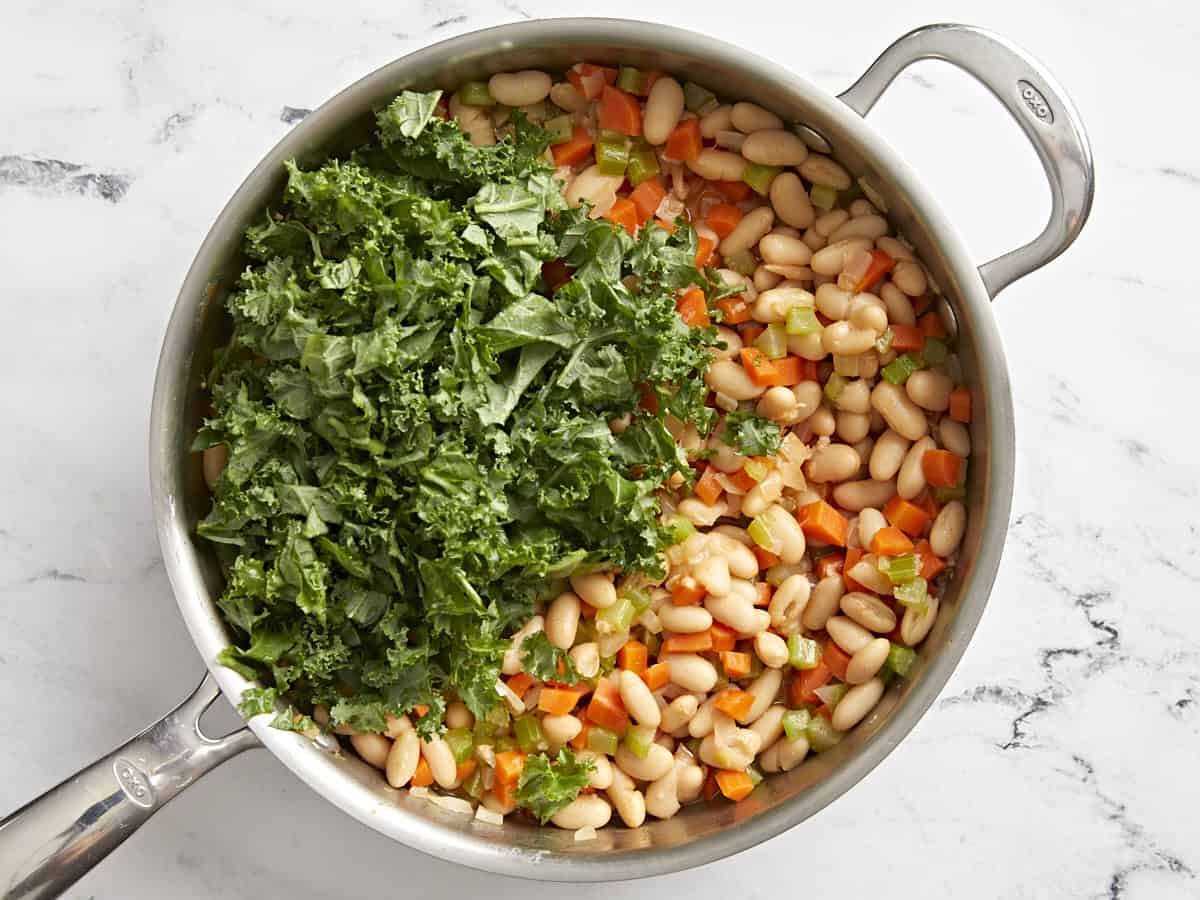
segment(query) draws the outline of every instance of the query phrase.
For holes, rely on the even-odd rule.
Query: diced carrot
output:
[[[721,310],[723,314],[722,325],[736,325],[749,321],[751,317],[750,306],[742,296],[724,298],[716,303],[717,308]]]
[[[822,703],[811,713],[815,716],[819,716],[829,721],[832,719],[832,709],[826,704]]]
[[[884,506],[883,511],[886,520],[911,537],[919,537],[929,523],[929,517],[921,508],[897,495],[891,498]]]
[[[644,383],[637,386],[640,394],[639,404],[639,408],[648,412],[656,416],[658,412],[658,397],[653,387],[648,384]]]
[[[743,181],[714,181],[709,183],[728,200],[735,202],[739,202],[748,198],[751,194],[752,188]]]
[[[846,546],[848,535],[848,520],[828,503],[823,500],[818,500],[801,507],[799,519],[801,527],[806,537],[825,544],[842,547]]]
[[[638,223],[643,225],[653,217],[662,200],[666,195],[666,190],[658,176],[653,176],[643,181],[634,188],[628,197],[634,204],[638,214]]]
[[[756,598],[753,604],[757,607],[765,607],[769,606],[774,590],[770,584],[764,581],[759,582],[755,582]]]
[[[492,793],[496,799],[498,804],[503,808],[510,809],[516,807],[516,797],[517,783],[504,783],[497,781],[493,784]]]
[[[662,661],[650,666],[642,673],[642,678],[652,692],[661,688],[667,684],[670,678],[670,664],[666,661]]]
[[[711,261],[716,244],[714,240],[704,235],[697,235],[697,250],[695,258],[695,265],[697,269],[702,269]]]
[[[690,575],[685,575],[674,583],[671,590],[672,603],[677,606],[687,606],[698,605],[706,595],[706,590]]]
[[[422,755],[419,759],[410,783],[414,787],[426,787],[433,783],[433,778],[431,768],[426,759]]]
[[[477,766],[477,761],[471,758],[457,765],[456,774],[456,780],[460,784],[466,780],[475,770]]]
[[[702,148],[702,143],[698,119],[693,118],[681,121],[669,137],[664,148],[664,155],[669,159],[686,162],[695,160],[699,155]]]
[[[567,78],[578,91],[588,100],[594,100],[600,97],[604,86],[615,84],[618,74],[616,69],[585,63],[578,63],[566,71]]]
[[[847,591],[862,591],[869,592],[869,589],[851,577],[848,573],[862,557],[865,553],[859,548],[847,548],[845,552],[844,563],[841,571],[844,584]]]
[[[920,577],[930,581],[946,568],[946,563],[932,551],[931,545],[927,539],[922,539],[915,545],[915,551],[921,561]]]
[[[509,678],[506,684],[519,698],[523,698],[524,695],[534,683],[535,679],[527,672],[521,672]]]
[[[956,487],[962,482],[964,459],[948,450],[935,449],[926,451],[922,458],[922,470],[929,485],[936,487]]]
[[[941,510],[940,506],[928,490],[924,490],[914,501],[929,517],[931,521],[935,519]]]
[[[552,146],[551,150],[554,161],[556,167],[573,166],[587,157],[592,151],[594,143],[592,136],[581,126],[576,126],[570,139],[563,143]]]
[[[945,325],[941,318],[936,311],[931,310],[920,316],[917,324],[924,336],[939,339],[945,339],[948,335]]]
[[[576,736],[571,739],[568,743],[575,751],[586,749],[588,733],[591,727],[585,722]]]
[[[719,770],[714,777],[721,793],[727,798],[733,801],[739,801],[749,795],[753,790],[754,784],[749,775],[743,771]]]
[[[719,654],[726,677],[733,679],[743,678],[750,674],[751,668],[751,658],[749,653],[732,651],[723,651]]]
[[[419,719],[424,716],[429,712],[430,708],[428,705],[422,704],[417,704],[413,707],[413,711]]]
[[[712,208],[706,218],[706,222],[713,231],[723,238],[733,231],[744,215],[738,207],[728,203],[722,203]]]
[[[845,559],[845,554],[832,553],[821,557],[816,563],[816,573],[818,580],[832,574],[839,574],[842,572]]]
[[[501,751],[495,754],[495,778],[498,783],[505,784],[515,784],[519,779],[526,760],[526,754],[516,750]]]
[[[598,117],[598,123],[601,130],[613,131],[629,136],[640,136],[642,132],[642,118],[641,105],[635,96],[612,86],[605,85],[601,93]]]
[[[572,277],[572,271],[563,261],[555,259],[544,263],[541,270],[542,278],[548,291],[552,294]]]
[[[629,725],[629,718],[622,702],[618,691],[611,681],[605,678],[598,681],[590,702],[586,710],[586,716],[594,724],[612,731],[622,734]]]
[[[644,673],[648,666],[648,648],[644,643],[631,639],[620,648],[617,655],[617,662],[620,669],[632,671],[639,675]]]
[[[768,569],[780,563],[780,558],[776,555],[757,545],[755,545],[752,550],[759,564],[760,569]]]
[[[872,261],[868,268],[855,287],[856,292],[869,291],[883,276],[894,268],[895,260],[883,251],[878,249],[872,249],[868,252],[872,255]]]
[[[669,233],[674,233],[676,226],[673,222],[669,222],[660,218],[656,218],[655,223],[656,225]]]
[[[571,712],[578,702],[581,696],[580,692],[570,689],[543,687],[539,696],[537,709],[550,715],[565,715]]]
[[[794,708],[820,702],[814,691],[828,683],[832,677],[832,672],[822,658],[814,668],[806,670],[800,670],[794,674],[788,688],[788,703]]]
[[[952,420],[962,423],[969,423],[972,418],[972,401],[969,389],[962,387],[952,391],[949,398],[949,414]]]
[[[922,350],[924,342],[924,336],[918,327],[894,323],[889,326],[892,332],[891,348],[898,353]]]
[[[750,322],[743,325],[738,329],[740,337],[745,345],[752,344],[765,330],[765,326],[755,322]]]
[[[828,640],[823,644],[821,659],[834,677],[844,681],[846,677],[846,670],[851,657],[832,640]]]
[[[779,383],[774,363],[764,352],[754,347],[744,347],[740,352],[741,363],[749,376],[754,383],[761,386],[775,385]]]
[[[704,292],[698,287],[692,286],[676,301],[676,309],[685,323],[691,327],[708,327],[711,323],[708,313]]]
[[[798,357],[789,355],[773,361],[779,384],[785,386],[795,386],[806,380],[815,380],[809,376],[810,369],[816,364]]]
[[[731,628],[719,622],[714,622],[708,631],[701,633],[707,635],[711,649],[720,652],[735,650],[737,639],[737,633]]]
[[[719,499],[724,489],[718,480],[718,470],[708,466],[694,485],[693,494],[705,504],[711,507]]]
[[[744,717],[750,712],[755,700],[754,695],[739,689],[732,688],[721,691],[714,700],[714,707],[734,719]]]
[[[604,213],[602,217],[616,225],[625,229],[631,236],[636,232],[638,224],[638,212],[633,202],[626,198],[618,198],[608,212]]]
[[[713,649],[713,643],[711,635],[708,631],[688,634],[670,634],[663,642],[661,646],[661,653],[698,653]]]
[[[904,533],[894,526],[889,526],[878,530],[873,537],[870,544],[871,551],[877,555],[886,556],[896,556],[913,551],[913,543]]]
[[[702,795],[705,801],[710,801],[720,793],[720,789],[717,783],[715,775],[715,770],[709,770],[702,787]]]

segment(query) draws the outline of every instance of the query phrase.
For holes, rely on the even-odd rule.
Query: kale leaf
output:
[[[579,760],[569,748],[561,748],[555,760],[550,760],[544,752],[526,758],[518,784],[516,798],[519,806],[529,811],[543,824],[575,799],[588,782],[588,773],[594,769],[594,764],[589,760]]]
[[[770,420],[745,411],[734,411],[725,416],[725,431],[723,440],[744,455],[751,456],[773,456],[781,446],[782,433],[778,424]]]

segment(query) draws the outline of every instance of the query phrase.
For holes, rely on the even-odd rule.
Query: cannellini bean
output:
[[[758,574],[759,568],[758,561],[751,549],[752,542],[745,530],[731,525],[720,527],[707,535],[712,550],[721,554],[725,559],[731,575],[737,578],[746,579],[754,578]],[[740,537],[732,536],[740,533]]]
[[[486,109],[462,105],[456,92],[449,101],[449,112],[475,146],[492,146],[495,142],[495,133],[491,117]]]
[[[809,744],[805,735],[800,735],[793,739],[782,738],[777,742],[779,747],[777,755],[779,770],[784,772],[789,771],[799,765],[807,755],[809,751]]]
[[[202,472],[206,484],[210,489],[214,486],[227,464],[229,456],[227,444],[217,444],[204,450],[202,456]]]
[[[645,681],[635,672],[628,670],[620,670],[619,690],[622,702],[630,715],[638,724],[657,728],[661,721],[661,712]]]
[[[798,168],[800,175],[811,183],[825,185],[840,191],[848,189],[851,184],[850,175],[840,165],[830,158],[820,154],[810,153],[806,160]]]
[[[705,606],[716,620],[743,634],[755,634],[759,631],[764,630],[769,621],[760,629],[762,623],[757,610],[750,601],[739,593],[731,593],[722,597],[709,596],[705,600]]]
[[[782,424],[787,424],[792,422],[798,411],[799,406],[795,395],[791,389],[783,386],[774,386],[767,389],[756,405],[756,414]]]
[[[667,654],[663,657],[669,664],[669,674],[671,682],[686,690],[707,693],[716,684],[718,675],[714,665],[696,654],[680,653],[678,654]]]
[[[827,354],[823,346],[821,333],[816,332],[806,335],[788,335],[787,345],[788,351],[805,359],[819,362],[824,359]]]
[[[606,608],[614,604],[617,598],[616,590],[611,577],[601,573],[590,573],[590,574],[571,576],[570,581],[571,588],[581,600],[598,609]]]
[[[812,294],[803,289],[791,287],[778,287],[760,293],[752,306],[753,317],[758,321],[765,323],[781,323],[785,321],[789,310],[795,306],[813,306],[814,298]]]
[[[671,701],[662,712],[660,727],[665,733],[673,733],[678,731],[688,724],[696,713],[700,705],[696,696],[692,694],[684,694]]]
[[[912,326],[916,321],[915,312],[910,299],[891,282],[884,282],[880,290],[880,296],[886,306],[889,320],[894,323]]]
[[[804,422],[821,406],[822,394],[820,385],[814,381],[803,381],[791,390],[797,402],[795,417],[796,423]]]
[[[903,293],[910,297],[918,297],[925,294],[928,286],[926,277],[920,265],[914,261],[900,260],[891,272],[891,280]]]
[[[764,236],[768,234],[774,222],[774,213],[770,205],[765,205],[756,208],[747,213],[721,242],[719,248],[721,255],[727,257],[752,248],[759,243]],[[741,180],[740,171],[734,180]]]
[[[665,143],[677,125],[684,110],[684,95],[680,84],[673,77],[663,76],[656,80],[647,97],[643,117],[643,136],[648,143],[657,146]]]
[[[787,707],[781,704],[771,706],[749,726],[751,731],[758,735],[761,747],[768,747],[776,741],[783,732],[782,721],[783,717],[787,711]]]
[[[647,813],[661,819],[667,819],[675,815],[680,810],[680,804],[678,798],[678,777],[676,765],[672,765],[671,769],[664,775],[647,786],[645,793],[645,804]]]
[[[783,489],[783,478],[778,470],[772,470],[745,495],[742,502],[742,514],[747,517],[756,517],[781,498]],[[718,591],[710,591],[710,593],[721,593]]]
[[[358,755],[370,765],[378,769],[384,769],[393,743],[383,735],[374,733],[363,733],[350,735],[350,743]]]
[[[739,153],[713,148],[703,148],[696,159],[686,161],[687,167],[703,178],[716,181],[741,181],[747,163]]]
[[[763,291],[768,290],[778,285],[783,279],[781,275],[774,273],[764,264],[760,264],[756,269],[753,278],[754,287],[759,291]]]
[[[775,114],[755,104],[743,101],[733,105],[731,113],[731,122],[734,128],[746,134],[767,130],[780,130],[783,126],[782,120]]]
[[[700,705],[688,723],[688,734],[694,738],[703,738],[712,732],[714,727],[715,703],[718,695],[713,695]]]
[[[723,426],[719,426],[718,431],[708,438],[706,446],[713,453],[708,462],[719,471],[728,474],[736,473],[744,467],[745,457],[738,453],[731,447],[721,440]],[[710,365],[709,372],[717,364]],[[737,362],[731,364],[737,366]],[[744,374],[744,368],[741,374]]]
[[[700,118],[700,131],[703,138],[713,139],[719,131],[727,131],[733,128],[732,121],[732,105],[722,105]]]
[[[862,414],[847,412],[837,412],[836,417],[836,434],[849,445],[853,445],[868,437],[870,425],[870,416]]]
[[[876,247],[881,250],[894,260],[910,260],[914,258],[911,249],[900,240],[894,237],[883,235],[876,239]]]
[[[882,380],[873,389],[871,397],[872,407],[880,413],[891,429],[910,441],[915,441],[927,434],[928,424],[925,415],[919,407],[914,404],[901,386]]]
[[[715,359],[731,359],[738,355],[743,346],[740,336],[730,328],[723,326],[718,326],[718,341],[725,344],[725,348],[714,348],[713,352]]]
[[[709,367],[705,375],[706,384],[714,391],[725,394],[737,401],[757,399],[765,392],[765,387],[756,384],[741,365],[731,360],[715,360]]]
[[[748,134],[741,148],[742,155],[755,164],[771,166],[798,166],[808,157],[808,149],[798,135],[783,129],[762,129]]]
[[[574,112],[587,108],[588,102],[585,97],[577,91],[575,87],[569,82],[562,82],[552,85],[549,94],[550,100],[557,106],[569,112]]]
[[[885,481],[872,479],[846,482],[835,486],[833,493],[834,502],[843,509],[852,512],[858,512],[867,507],[881,508],[897,492],[894,480]]]
[[[591,641],[573,647],[568,653],[580,675],[586,678],[594,677],[599,671],[600,660],[597,642]]]
[[[814,228],[818,233],[827,238],[850,218],[849,211],[842,209],[833,209],[818,216],[814,224]]]
[[[873,348],[877,337],[876,332],[869,328],[859,328],[846,321],[838,321],[832,323],[822,331],[822,343],[825,349],[831,353],[846,356],[852,356],[864,353]]]
[[[578,206],[585,201],[592,205],[588,217],[597,218],[609,211],[615,202],[616,194],[624,180],[624,176],[608,176],[601,173],[597,165],[592,165],[578,174],[567,188],[564,196],[569,206]]]
[[[780,505],[774,504],[760,514],[759,518],[763,519],[778,543],[774,551],[784,565],[796,565],[803,559],[805,548],[805,537],[796,518]]]
[[[873,242],[888,233],[889,226],[885,218],[876,214],[853,216],[828,235],[831,243],[850,238],[868,238]]]
[[[755,638],[754,643],[755,653],[763,664],[768,667],[774,669],[780,668],[787,663],[789,656],[786,642],[780,635],[767,631],[761,631]]]
[[[825,628],[832,640],[843,650],[852,656],[874,640],[874,634],[847,616],[831,616],[825,624]]]
[[[870,385],[862,379],[856,379],[846,384],[838,395],[835,404],[838,409],[849,412],[865,414],[870,412]]]
[[[884,685],[881,679],[873,678],[863,684],[856,685],[848,690],[834,709],[832,717],[832,724],[835,729],[841,731],[848,731],[860,722],[875,706],[883,695]]]
[[[581,613],[581,605],[580,598],[572,592],[568,591],[559,595],[551,603],[545,616],[545,633],[551,644],[560,649],[567,650],[574,644]]]
[[[407,785],[415,773],[420,758],[420,742],[415,730],[410,729],[401,733],[391,745],[385,761],[385,773],[387,781],[392,787],[399,788]]]
[[[773,774],[781,771],[779,763],[779,754],[781,739],[777,739],[774,743],[761,752],[757,760],[757,764],[761,771],[768,774]]]
[[[544,621],[541,615],[535,615],[519,630],[512,636],[510,649],[506,650],[503,658],[501,672],[506,675],[517,674],[523,670],[523,664],[521,650],[521,646],[524,639],[532,634],[543,630]]]
[[[887,659],[891,645],[887,638],[880,637],[873,639],[854,653],[847,665],[845,681],[849,684],[854,685],[863,684],[876,675]]]
[[[703,768],[693,762],[683,763],[677,763],[677,798],[680,804],[684,804],[694,801],[699,797],[705,777]]]
[[[960,501],[954,500],[943,507],[936,518],[930,532],[929,539],[931,548],[936,555],[943,558],[948,557],[956,551],[964,534],[966,522],[966,508]]]
[[[953,381],[945,374],[930,370],[920,370],[913,373],[905,383],[906,394],[915,404],[923,409],[938,412],[944,412],[949,409],[949,398],[954,386]]]
[[[457,765],[454,759],[453,753],[445,740],[439,737],[421,739],[421,752],[428,763],[435,782],[442,788],[449,788],[455,785],[457,780]]]
[[[805,465],[805,473],[809,481],[819,483],[843,481],[855,475],[862,462],[853,448],[845,444],[828,444],[818,447]]]
[[[548,74],[535,70],[524,70],[513,73],[501,73],[492,76],[488,83],[489,92],[498,103],[511,107],[519,107],[533,104],[545,99],[549,94],[552,87],[552,80]]]
[[[802,236],[802,240],[815,252],[824,247],[827,243],[827,238],[816,231],[814,227],[806,230]],[[817,276],[819,284],[831,280],[826,276]]]
[[[782,581],[772,595],[768,608],[772,626],[781,632],[789,635],[799,631],[807,607],[810,601],[811,587],[807,577],[801,574],[792,574]]]
[[[445,721],[448,728],[471,728],[474,723],[474,716],[462,701],[455,701],[446,706]],[[408,717],[402,717],[406,722]],[[406,730],[402,725],[400,730]]]
[[[708,765],[725,769],[745,769],[753,760],[761,746],[759,735],[748,729],[736,729],[736,731],[727,743],[718,743],[715,733],[707,736],[702,740],[699,751],[700,760]],[[717,712],[717,716],[723,715]]]
[[[854,253],[871,248],[871,240],[856,238],[851,238],[835,242],[831,242],[813,254],[809,264],[815,274],[829,276],[837,276],[844,270],[847,261]]]
[[[583,828],[601,828],[611,819],[612,809],[611,805],[597,794],[584,794],[579,796],[552,816],[550,821],[556,826],[565,830],[577,830]]]
[[[869,630],[879,634],[886,634],[895,629],[897,622],[896,615],[888,605],[873,595],[858,591],[854,591],[844,595],[840,602],[841,611],[856,623]]]
[[[965,425],[947,417],[941,419],[938,426],[938,433],[941,444],[948,450],[964,458],[969,457],[971,450],[971,443],[969,433]]]
[[[910,445],[909,440],[889,428],[877,440],[870,457],[869,466],[869,471],[871,478],[877,481],[887,481],[896,476],[904,460]]]
[[[614,759],[617,767],[630,777],[638,781],[654,781],[666,774],[674,766],[674,758],[671,752],[657,743],[652,743],[645,758],[640,758],[622,743]]]
[[[834,434],[836,427],[836,421],[834,413],[827,407],[823,406],[814,411],[808,422],[808,427],[815,436],[822,437],[828,437]]]
[[[614,777],[612,764],[607,757],[592,750],[584,749],[576,751],[577,758],[589,761],[593,764],[593,768],[588,777],[588,786],[597,790],[607,790],[613,783]]]
[[[622,821],[628,828],[636,828],[643,824],[646,814],[644,795],[636,789],[632,780],[618,769],[614,768],[612,784],[607,791],[608,796]]]
[[[830,319],[843,320],[848,316],[851,301],[854,295],[837,287],[834,283],[830,282],[817,287],[814,297],[814,304],[817,310]]]
[[[576,717],[567,713],[567,715],[546,715],[542,718],[541,725],[545,738],[552,744],[561,746],[574,738],[582,731],[583,723]]]
[[[845,590],[844,582],[841,574],[830,574],[821,579],[812,590],[811,597],[803,611],[801,619],[804,628],[814,632],[825,628],[830,618],[838,609]]]
[[[926,436],[915,442],[911,447],[906,455],[897,477],[897,492],[902,498],[910,500],[918,496],[926,488],[926,479],[924,474],[922,461],[926,452],[936,448],[936,444],[932,438]]]
[[[881,299],[872,293],[856,293],[849,304],[848,320],[855,327],[873,331],[877,336],[883,333],[889,325],[885,305]]]
[[[710,505],[704,503],[696,497],[687,497],[679,503],[676,511],[698,527],[707,527],[712,525],[728,511],[728,504],[726,500],[720,499],[714,504]]]
[[[385,715],[386,728],[383,734],[390,739],[394,739],[404,732],[412,729],[412,724],[408,716],[404,715],[396,717],[389,713]],[[450,713],[449,708],[447,708],[447,727],[458,727],[449,725]]]
[[[883,515],[879,510],[869,507],[861,510],[858,517],[858,530],[859,540],[862,547],[870,547],[872,539],[878,531],[888,525]]]
[[[861,197],[851,202],[849,207],[849,211],[852,216],[860,216],[877,214],[879,209],[869,200]]]
[[[720,596],[730,592],[730,575],[727,561],[721,556],[713,556],[698,563],[693,570],[694,575],[710,595]],[[745,510],[745,501],[743,501],[743,510]]]
[[[935,623],[939,607],[939,600],[935,597],[929,597],[924,613],[917,607],[911,607],[907,608],[901,621],[900,637],[903,642],[910,647],[915,646],[925,639]]]
[[[746,714],[737,718],[738,724],[747,725],[754,722],[766,712],[776,697],[782,684],[783,672],[777,668],[768,668],[745,690],[754,697],[754,701]]]
[[[790,226],[800,229],[810,228],[814,220],[814,211],[808,194],[798,176],[791,172],[784,172],[777,176],[770,185],[769,194],[770,202],[779,218]]]
[[[658,615],[664,629],[675,633],[684,634],[700,633],[709,629],[712,623],[712,615],[703,606],[678,606],[668,603],[659,609]]]

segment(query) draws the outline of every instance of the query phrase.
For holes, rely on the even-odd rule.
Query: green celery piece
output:
[[[495,728],[499,730],[507,729],[511,723],[511,715],[507,707],[503,703],[498,703],[489,710],[486,715],[486,721]]]
[[[706,89],[690,81],[685,83],[683,87],[685,102],[685,108],[693,113],[702,114],[702,110],[716,100],[715,95]]]
[[[783,170],[779,166],[768,166],[751,163],[746,166],[743,172],[743,181],[761,196],[768,196],[770,186],[776,176]]]
[[[457,764],[465,763],[472,756],[474,749],[474,737],[471,729],[448,729],[442,738],[449,746]]]
[[[596,163],[600,173],[609,176],[617,176],[624,175],[629,161],[629,151],[627,143],[623,137],[619,141],[600,140],[595,145],[595,151]]]
[[[819,715],[812,716],[805,730],[806,737],[812,750],[819,753],[830,749],[841,741],[843,735],[834,729],[830,721]]]
[[[806,708],[787,710],[782,719],[782,726],[785,734],[790,741],[804,734],[808,724],[812,716],[810,710]]]
[[[754,542],[768,552],[774,553],[778,546],[778,542],[766,520],[761,517],[756,517],[750,524],[747,529],[748,534]]]
[[[823,327],[818,319],[814,308],[801,305],[795,305],[788,310],[786,320],[786,334],[791,335],[807,335],[821,332]]]
[[[756,786],[763,781],[765,776],[759,768],[755,765],[751,764],[745,770],[750,779],[752,784]]]
[[[803,637],[800,633],[790,635],[788,640],[789,664],[794,668],[804,670],[815,668],[819,664],[821,656],[820,646],[815,640]]]
[[[938,504],[945,504],[955,500],[962,501],[966,500],[966,490],[965,486],[960,485],[953,487],[934,486],[931,490],[932,495]]]
[[[762,481],[769,472],[769,468],[765,462],[749,457],[743,465],[743,470],[747,476],[757,482]]]
[[[672,545],[681,543],[697,532],[692,522],[685,517],[677,514],[670,517],[665,526],[670,536],[669,540]]]
[[[893,588],[893,595],[896,601],[906,607],[924,611],[928,605],[928,585],[926,579],[917,576],[906,582],[898,584]]]
[[[646,75],[634,67],[620,66],[615,86],[619,89],[639,96],[645,94]]]
[[[613,731],[596,726],[592,726],[588,731],[586,741],[587,748],[594,752],[612,756],[618,752],[620,737]]]
[[[913,649],[896,643],[892,643],[884,665],[884,668],[900,678],[906,678],[915,663],[917,654]]]
[[[924,361],[918,354],[906,353],[899,356],[882,368],[881,375],[886,381],[897,385],[904,384],[914,372],[924,368]]]
[[[466,83],[459,88],[458,93],[459,100],[463,105],[475,107],[492,107],[496,105],[496,101],[492,96],[486,82],[478,81],[472,81]]]
[[[631,184],[635,187],[644,181],[658,174],[660,170],[657,154],[651,149],[636,149],[629,154],[626,175]]]
[[[478,765],[463,783],[462,788],[467,795],[478,800],[485,792],[483,777],[484,767]]]
[[[838,193],[833,187],[824,185],[814,184],[810,191],[810,199],[813,206],[824,211],[832,210],[837,205]]]
[[[473,730],[473,738],[476,745],[480,745],[491,744],[498,731],[496,726],[481,718],[476,721]]]
[[[753,346],[760,350],[770,359],[781,359],[787,355],[787,331],[782,323],[770,323],[753,342]]]
[[[824,396],[831,404],[836,402],[838,398],[849,382],[848,379],[834,372],[830,376],[825,385],[823,392]]]
[[[497,753],[518,749],[518,746],[514,738],[510,736],[501,736],[496,739],[493,745],[493,749]]]
[[[644,588],[624,587],[620,588],[620,594],[629,598],[634,608],[635,613],[635,617],[650,608],[652,600],[649,590]]]
[[[651,726],[634,725],[627,730],[624,739],[625,746],[636,756],[641,759],[645,759],[649,755],[650,747],[654,742],[654,736],[655,728]]]
[[[949,354],[949,350],[946,344],[942,341],[936,338],[930,337],[926,337],[920,354],[922,358],[928,365],[935,366],[942,365],[946,360]]]
[[[596,617],[597,624],[604,623],[610,627],[610,633],[614,634],[627,632],[638,613],[633,601],[627,594],[618,594],[616,602],[610,606],[599,611]]]
[[[532,753],[547,746],[538,717],[531,715],[525,715],[516,719],[513,728],[515,737],[519,747],[523,752]]]
[[[570,140],[574,132],[574,117],[569,113],[546,120],[542,127],[551,134],[551,145],[561,144]]]
[[[912,581],[919,576],[921,565],[919,558],[913,553],[907,553],[894,557],[879,557],[876,567],[885,574],[894,585],[904,584]]]

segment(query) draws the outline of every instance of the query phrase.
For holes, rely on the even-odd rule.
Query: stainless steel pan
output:
[[[1004,545],[1013,485],[1014,431],[1009,378],[990,302],[1006,285],[1052,260],[1074,240],[1088,216],[1094,185],[1089,145],[1072,104],[1042,66],[1002,37],[963,25],[933,25],[902,36],[845,92],[834,98],[780,66],[711,38],[661,25],[606,19],[528,21],[467,34],[414,53],[369,75],[333,98],[289,133],[246,179],[217,219],[187,275],[165,335],[153,398],[150,443],[151,485],[161,547],[180,610],[210,673],[191,697],[144,732],[0,823],[0,893],[9,898],[48,897],[62,892],[170,799],[214,766],[250,747],[265,746],[309,785],[355,818],[410,847],[476,868],[540,880],[591,881],[642,877],[697,866],[762,842],[816,813],[859,781],[901,741],[936,697],[958,662],[984,610]],[[502,828],[475,822],[388,787],[378,773],[327,740],[313,741],[268,727],[265,715],[229,736],[211,740],[199,731],[198,716],[222,690],[234,703],[248,683],[214,661],[229,639],[214,603],[222,581],[209,549],[192,531],[208,506],[198,458],[187,450],[207,404],[199,384],[224,333],[219,303],[241,269],[241,232],[280,191],[285,158],[313,162],[352,146],[369,132],[372,112],[404,88],[452,87],[467,79],[524,67],[561,68],[580,60],[658,68],[686,76],[733,98],[751,97],[796,124],[813,146],[824,147],[886,200],[892,220],[913,241],[948,298],[969,383],[975,387],[969,522],[960,567],[914,677],[902,683],[843,743],[785,775],[770,777],[743,803],[691,805],[673,820],[652,822],[638,829],[608,828],[594,841],[575,843],[572,834],[509,820]],[[977,268],[949,220],[909,166],[863,119],[892,80],[907,66],[923,58],[947,60],[980,80],[1017,121],[1042,160],[1054,199],[1050,219],[1038,238]]]

